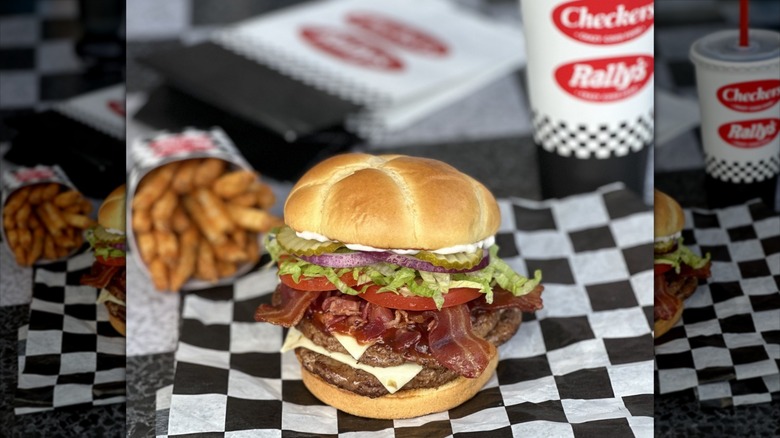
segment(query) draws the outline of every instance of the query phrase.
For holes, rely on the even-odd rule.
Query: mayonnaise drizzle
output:
[[[486,249],[492,246],[495,242],[495,236],[489,236],[488,238],[471,244],[463,244],[437,249],[429,252],[440,254],[452,254],[462,252],[474,252],[478,249]],[[411,249],[388,249],[376,248],[359,244],[344,244],[347,248],[358,251],[377,252],[391,252],[402,255],[413,255],[419,253],[421,250]],[[314,240],[321,242],[330,242],[332,240],[320,234],[303,230],[302,232],[296,232],[297,236],[303,239]]]
[[[674,240],[676,240],[681,237],[681,231],[679,231],[669,236],[657,237],[654,239],[654,243],[663,243],[668,242]]]

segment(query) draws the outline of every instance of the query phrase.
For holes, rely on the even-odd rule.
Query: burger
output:
[[[98,209],[97,224],[86,231],[86,238],[94,252],[95,260],[88,274],[83,275],[80,281],[82,285],[92,286],[101,290],[97,302],[106,304],[109,315],[109,321],[113,328],[122,335],[126,336],[126,278],[125,257],[126,245],[125,230],[126,218],[125,214],[126,194],[126,186],[122,185],[111,192]]]
[[[517,333],[523,313],[542,309],[540,271],[529,278],[517,273],[498,256],[494,237],[500,225],[500,211],[492,194],[476,180],[439,161],[399,155],[346,154],[332,157],[310,169],[294,186],[284,206],[285,226],[273,230],[266,238],[266,248],[278,266],[279,283],[269,303],[258,306],[254,319],[290,328],[281,351],[294,350],[301,367],[303,383],[313,395],[325,403],[356,416],[386,419],[408,418],[448,410],[473,397],[491,377],[498,363],[497,347]]]
[[[659,190],[654,191],[654,290],[655,294],[654,315],[654,338],[661,336],[677,323],[683,313],[683,301],[692,295],[698,287],[699,281],[709,278],[711,264],[709,254],[703,257],[697,255],[684,245],[681,233],[685,223],[685,218],[681,207],[674,199]]]

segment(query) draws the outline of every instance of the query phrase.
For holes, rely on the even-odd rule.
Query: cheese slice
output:
[[[281,350],[282,353],[301,347],[308,349],[312,351],[329,357],[337,361],[369,373],[375,376],[386,389],[391,394],[396,392],[415,377],[423,368],[421,365],[413,363],[406,363],[402,365],[389,367],[375,367],[359,363],[355,358],[350,355],[336,352],[332,352],[320,346],[315,344],[295,328],[290,328],[287,336]]]
[[[373,345],[373,343],[367,344],[361,344],[353,337],[348,335],[337,333],[331,333],[334,337],[349,353],[354,359],[359,360],[361,356],[365,353],[365,351]]]
[[[101,291],[96,303],[101,304],[107,302],[112,302],[118,304],[122,306],[126,306],[126,303],[113,295],[106,289],[104,287]]]

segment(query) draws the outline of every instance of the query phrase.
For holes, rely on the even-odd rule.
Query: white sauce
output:
[[[677,232],[669,236],[658,237],[654,239],[654,243],[663,243],[668,242],[674,240],[676,240],[681,237],[681,232]]]
[[[123,235],[126,233],[122,230],[115,229],[111,228],[105,228],[106,231],[112,234]]]
[[[492,246],[495,242],[495,236],[491,236],[483,240],[470,244],[465,244],[442,248],[431,251],[438,254],[452,254],[462,252],[474,252],[478,249],[486,249]],[[413,255],[419,253],[419,250],[411,249],[383,249],[357,244],[345,244],[347,248],[358,251],[379,252],[389,251],[397,254],[406,255]],[[303,239],[314,240],[321,242],[330,242],[332,240],[320,234],[303,230],[302,232],[296,232],[297,236]]]

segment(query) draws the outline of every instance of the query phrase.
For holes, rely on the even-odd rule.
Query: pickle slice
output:
[[[96,226],[93,230],[93,234],[97,240],[108,243],[119,243],[125,240],[125,236],[108,232],[104,227],[100,226]]]
[[[298,256],[312,256],[335,251],[344,245],[342,243],[332,241],[322,242],[315,240],[304,239],[297,236],[295,232],[292,228],[285,226],[277,233],[276,237],[279,244],[282,248],[291,254]]]
[[[482,248],[472,252],[463,252],[451,254],[439,254],[427,251],[420,251],[415,257],[430,263],[436,266],[443,267],[447,269],[461,270],[470,268],[476,265],[482,260],[483,254]]]

